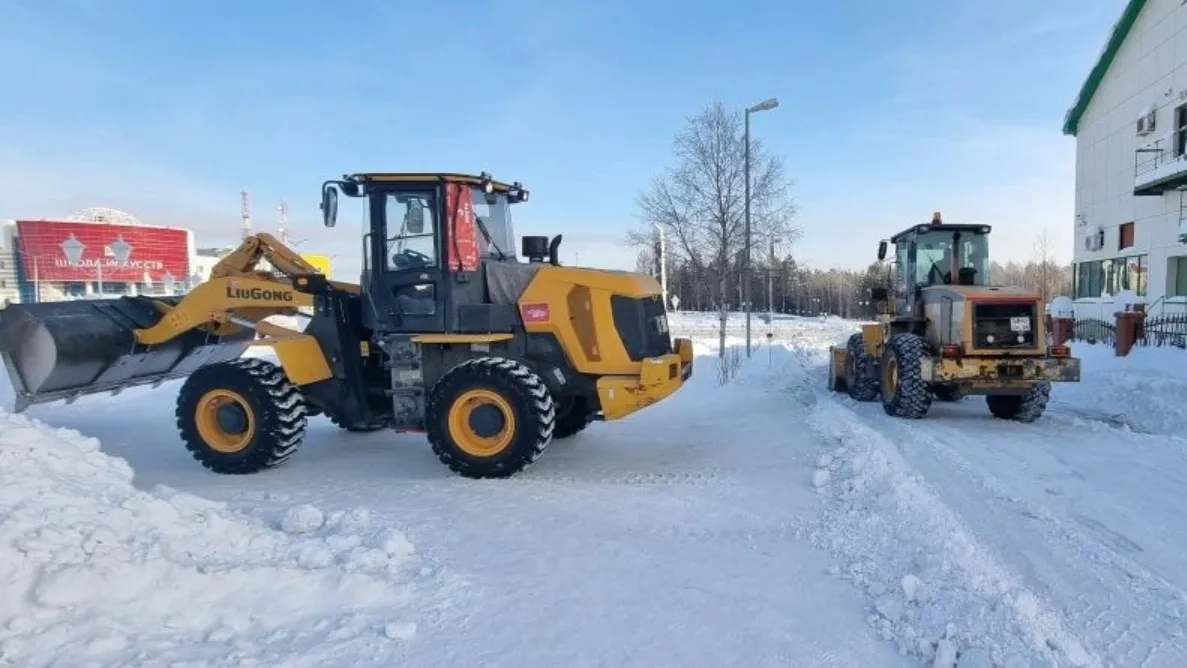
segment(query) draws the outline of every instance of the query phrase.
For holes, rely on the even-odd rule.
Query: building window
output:
[[[1121,224],[1119,228],[1119,235],[1118,250],[1122,250],[1134,246],[1134,222],[1131,221]]]
[[[1104,290],[1104,277],[1102,261],[1082,262],[1077,266],[1075,276],[1075,298],[1093,298],[1100,297]]]
[[[1104,261],[1107,265],[1111,264],[1111,268],[1106,271],[1106,294],[1115,294],[1123,290],[1129,290],[1140,296],[1145,296],[1147,287],[1146,274],[1148,263],[1148,258],[1145,254]]]
[[[1124,290],[1129,290],[1140,296],[1146,296],[1148,288],[1148,255],[1136,255],[1127,257],[1102,260],[1079,263],[1076,267],[1073,290],[1076,299],[1097,298],[1107,295],[1112,295]],[[1185,263],[1185,284],[1187,284],[1187,261]]]
[[[1175,297],[1182,297],[1187,296],[1187,257],[1180,256],[1168,258],[1168,282],[1169,292],[1168,296]]]
[[[1174,153],[1175,157],[1182,157],[1187,150],[1187,105],[1181,105],[1175,108],[1174,149]]]

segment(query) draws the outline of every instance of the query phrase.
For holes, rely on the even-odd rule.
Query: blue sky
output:
[[[876,240],[941,209],[946,219],[994,223],[997,257],[1027,259],[1044,228],[1063,259],[1070,257],[1075,140],[1059,134],[1064,112],[1098,53],[1125,0],[874,1],[739,0],[728,3],[656,1],[402,3],[392,0],[304,1],[3,0],[0,14],[0,218],[59,216],[90,204],[120,207],[150,222],[193,227],[203,245],[236,241],[240,190],[250,190],[257,227],[275,228],[276,205],[286,200],[300,249],[338,254],[336,269],[357,273],[358,227],[345,221],[331,231],[320,227],[316,206],[320,181],[346,172],[373,170],[487,171],[529,185],[533,199],[516,210],[516,233],[564,233],[563,259],[631,268],[634,254],[617,241],[636,224],[635,196],[670,159],[670,140],[686,119],[715,98],[739,109],[775,95],[781,107],[754,117],[754,133],[784,157],[795,186],[803,237],[792,252],[811,266],[863,266],[873,259]]]

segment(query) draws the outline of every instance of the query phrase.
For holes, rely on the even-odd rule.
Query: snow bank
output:
[[[97,441],[69,430],[56,430],[23,417],[0,412],[0,643],[0,664],[32,668],[51,665],[131,665],[258,666],[319,664],[354,653],[350,665],[388,665],[392,654],[415,633],[415,624],[403,614],[412,593],[404,575],[414,561],[414,549],[400,532],[373,527],[365,510],[326,514],[311,505],[291,509],[279,527],[270,527],[212,502],[161,487],[148,493],[132,487],[133,472],[124,461],[101,453]]]
[[[1111,345],[1072,343],[1073,354],[1081,359],[1082,371],[1081,382],[1053,384],[1053,399],[1071,413],[1121,424],[1139,432],[1172,435],[1187,433],[1187,351],[1173,347],[1135,347],[1127,357],[1117,357]]]
[[[809,427],[838,447],[821,455],[811,482],[823,499],[823,511],[808,534],[811,541],[840,561],[831,574],[851,581],[873,600],[868,620],[885,640],[897,642],[900,651],[920,658],[936,667],[1063,665],[1083,666],[1100,664],[1029,589],[984,546],[902,458],[896,447],[875,431],[861,424],[853,412],[834,402],[823,399],[815,402],[809,414]]]

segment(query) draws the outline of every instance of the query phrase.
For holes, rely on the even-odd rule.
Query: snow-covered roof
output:
[[[1102,49],[1097,61],[1082,85],[1079,92],[1065,116],[1063,131],[1066,135],[1076,135],[1080,121],[1097,90],[1139,15],[1146,4],[1146,0],[1129,0],[1121,16],[1114,25],[1107,41]]]

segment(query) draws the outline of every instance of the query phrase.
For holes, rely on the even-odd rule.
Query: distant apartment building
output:
[[[1111,316],[1114,295],[1126,289],[1140,296],[1151,312],[1187,311],[1187,7],[1182,0],[1129,0],[1065,119],[1063,132],[1076,138],[1074,289],[1077,317]]]

